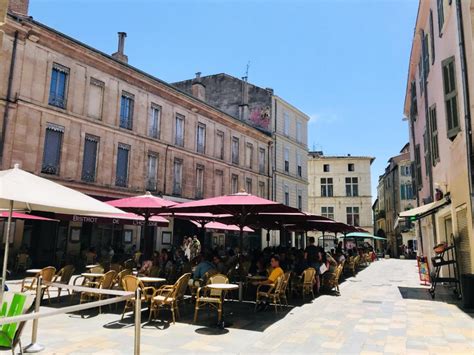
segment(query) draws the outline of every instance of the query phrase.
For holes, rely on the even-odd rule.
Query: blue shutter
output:
[[[129,150],[129,147],[124,145],[119,145],[118,150],[117,158],[116,179],[116,186],[127,187],[128,173]]]
[[[83,181],[94,182],[96,177],[96,166],[97,156],[98,138],[89,136],[86,136],[85,140],[84,151],[83,163],[82,178]]]
[[[42,173],[57,175],[59,174],[59,170],[60,158],[62,139],[64,128],[60,126],[52,125],[48,125],[45,136],[44,152],[43,153]]]

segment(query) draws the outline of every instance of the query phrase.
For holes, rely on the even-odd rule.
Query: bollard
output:
[[[34,319],[33,321],[32,332],[31,343],[24,348],[23,351],[28,353],[32,353],[39,352],[44,350],[44,346],[35,342],[37,341],[38,323],[39,319]],[[42,278],[40,274],[36,280],[37,285],[35,303],[35,313],[38,313],[40,308],[42,292]]]
[[[139,355],[140,353],[140,343],[141,321],[141,291],[139,287],[138,287],[135,293],[135,327],[134,348],[134,355]]]

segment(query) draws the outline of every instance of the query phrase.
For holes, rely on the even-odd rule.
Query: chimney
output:
[[[240,105],[239,106],[239,116],[240,120],[247,120],[249,117],[248,93],[248,82],[247,84],[248,77],[244,76],[241,81],[241,96],[242,100]]]
[[[202,82],[201,77],[201,72],[197,72],[195,78],[192,83],[192,95],[198,99],[204,101],[205,101],[205,90],[206,92],[205,86]]]
[[[18,15],[28,16],[29,0],[11,0],[9,1],[8,2],[8,11],[12,13]]]
[[[113,53],[112,56],[113,58],[125,63],[128,63],[128,58],[124,53],[124,51],[125,39],[127,35],[126,32],[118,32],[118,48],[117,52]]]

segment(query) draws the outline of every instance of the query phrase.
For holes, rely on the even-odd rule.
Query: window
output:
[[[151,153],[151,151],[148,155],[147,176],[147,180],[146,189],[149,191],[156,191],[157,189],[157,177],[158,159],[158,155],[155,153]]]
[[[430,29],[430,35],[431,53],[431,64],[433,65],[435,61],[435,42],[433,18],[433,12],[430,8],[430,17],[429,21]]]
[[[411,176],[411,169],[410,165],[403,165],[400,167],[401,175],[404,176]]]
[[[132,130],[133,122],[134,97],[134,95],[126,92],[122,91],[121,101],[120,116],[120,127],[125,129]]]
[[[247,143],[246,146],[246,162],[247,168],[252,169],[253,165],[253,146],[251,143]]]
[[[85,135],[84,149],[83,162],[81,178],[83,181],[90,182],[94,182],[96,178],[97,158],[99,139],[98,137],[90,135]]]
[[[205,153],[205,149],[206,131],[206,127],[204,124],[200,123],[198,123],[197,130],[197,152],[203,154]]]
[[[321,214],[322,216],[327,218],[334,219],[334,207],[321,207]]]
[[[224,159],[224,132],[218,130],[216,133],[216,157],[221,160]]]
[[[347,224],[355,226],[359,226],[359,207],[346,207],[347,223]]]
[[[247,193],[252,194],[252,179],[250,178],[246,178],[246,191]]]
[[[289,150],[290,149],[286,148],[284,150],[284,171],[287,173],[289,173]]]
[[[333,197],[333,178],[321,178],[321,196],[324,197]]]
[[[403,184],[400,186],[401,200],[409,200],[413,199],[413,189],[411,184],[407,183],[405,184]]]
[[[299,177],[302,177],[302,163],[301,156],[298,152],[297,155],[297,173]]]
[[[184,116],[180,115],[181,114],[176,114],[175,123],[175,145],[183,147],[184,145]]]
[[[148,133],[150,137],[158,139],[160,138],[161,115],[161,107],[155,104],[151,104],[150,112],[149,131]]]
[[[103,97],[105,84],[101,81],[91,77],[90,79],[88,104],[87,111],[88,116],[92,118],[98,119],[100,120],[102,116],[103,102]]]
[[[297,142],[301,143],[302,141],[302,123],[299,121],[297,121],[296,124],[296,138]]]
[[[121,187],[127,187],[128,181],[128,174],[129,158],[130,146],[125,144],[119,143],[118,148],[117,155],[116,178],[115,185]]]
[[[259,183],[259,197],[265,198],[266,197],[265,182],[261,181]]]
[[[290,119],[288,112],[285,111],[284,114],[284,135],[288,136],[289,135]]]
[[[324,164],[323,167],[323,172],[330,172],[330,165],[328,164]]]
[[[429,36],[423,32],[422,45],[423,68],[423,78],[425,81],[428,79],[429,69],[430,71],[429,51]]]
[[[288,185],[284,184],[284,201],[283,203],[288,206],[289,206],[290,202],[290,198],[289,187]]]
[[[266,161],[265,154],[265,150],[264,148],[260,148],[259,151],[259,172],[260,174],[264,174],[265,172],[265,159]]]
[[[449,139],[453,140],[457,134],[460,130],[458,117],[457,96],[456,84],[455,71],[455,64],[454,57],[452,57],[447,59],[442,62],[442,66],[444,89],[444,98],[446,111],[447,127],[447,134]]]
[[[236,137],[232,137],[232,163],[235,164],[239,164],[239,139]]]
[[[411,90],[410,92],[411,96],[410,113],[410,118],[415,122],[418,114],[417,103],[416,82],[414,80],[411,84]]]
[[[436,164],[439,160],[439,147],[438,140],[437,119],[436,107],[435,105],[431,107],[430,106],[429,112],[431,145],[432,161],[433,165],[437,165]]]
[[[346,188],[346,196],[349,197],[353,197],[358,196],[358,178],[356,177],[347,177],[349,178],[345,178]]]
[[[64,131],[64,127],[50,123],[48,123],[46,128],[45,137],[43,157],[42,167],[41,172],[46,174],[59,175],[60,160],[62,143]]]
[[[204,166],[198,164],[196,168],[196,198],[203,198],[204,192]]]
[[[353,163],[349,163],[348,166],[348,171],[350,172],[354,172],[355,170],[354,164]]]
[[[233,194],[238,193],[239,188],[238,187],[238,175],[234,174],[232,174],[231,179],[231,193]]]
[[[437,0],[437,5],[438,19],[438,23],[439,35],[441,38],[442,34],[442,30],[444,23],[444,0]]]
[[[420,189],[421,189],[422,185],[422,178],[421,159],[420,146],[418,143],[415,147],[415,166],[416,180],[417,188]]]
[[[221,170],[216,170],[215,173],[215,179],[214,183],[215,193],[214,191],[215,196],[219,196],[224,195],[223,188],[223,171]]]
[[[297,207],[301,212],[303,208],[302,192],[299,188],[297,191]]]
[[[182,193],[182,173],[183,161],[180,159],[176,159],[174,160],[173,171],[173,195],[181,195]]]
[[[56,63],[53,63],[52,73],[51,78],[49,98],[48,103],[50,105],[65,109],[66,107],[67,92],[67,88],[69,72],[69,68],[63,66]]]
[[[424,155],[425,171],[427,176],[430,168],[430,162],[429,145],[429,141],[428,132],[425,127],[424,135],[423,133],[424,149]]]

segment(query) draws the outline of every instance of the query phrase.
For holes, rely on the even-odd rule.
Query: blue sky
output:
[[[372,1],[352,0],[219,0],[30,0],[30,15],[39,21],[107,53],[116,52],[118,30],[128,33],[125,51],[129,58],[129,63],[166,81],[173,82],[193,77],[195,72],[200,71],[205,75],[223,72],[239,77],[245,73],[246,65],[250,62],[249,81],[260,86],[273,88],[276,94],[311,116],[308,133],[309,149],[323,150],[327,155],[368,155],[376,158],[372,168],[372,191],[375,196],[378,177],[383,171],[390,156],[396,155],[408,139],[408,128],[402,117],[408,63],[418,3],[414,0],[376,0]]]

